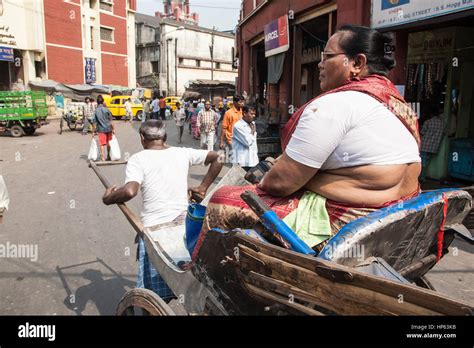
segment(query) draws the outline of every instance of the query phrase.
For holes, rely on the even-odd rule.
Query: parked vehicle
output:
[[[71,131],[77,130],[77,126],[81,126],[80,131],[84,125],[84,120],[83,111],[85,104],[84,102],[70,102],[67,106],[60,121],[60,129],[59,134],[62,134],[63,129],[65,122],[68,127]]]
[[[7,129],[13,137],[20,137],[24,135],[33,135],[37,128],[46,123],[47,113],[46,93],[42,91],[18,91],[14,92],[10,91],[0,91],[0,129]]]
[[[174,96],[170,96],[165,98],[166,105],[171,108],[171,112],[173,112],[175,111],[177,107],[176,108],[176,103],[179,102],[181,103],[182,102],[180,97]]]
[[[111,112],[114,118],[120,119],[126,116],[125,105],[128,98],[131,98],[132,108],[132,114],[134,119],[141,120],[143,115],[143,106],[140,100],[137,99],[130,96],[117,96],[111,98],[109,103],[106,104],[108,108]]]

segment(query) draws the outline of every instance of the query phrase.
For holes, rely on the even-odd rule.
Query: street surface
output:
[[[97,177],[87,164],[87,156],[92,136],[83,136],[78,132],[64,131],[62,135],[58,135],[59,122],[55,121],[40,129],[34,136],[19,138],[0,135],[0,173],[4,176],[10,195],[10,207],[0,228],[0,244],[22,244],[38,246],[37,261],[24,258],[5,257],[0,260],[0,315],[113,315],[120,299],[126,291],[134,287],[137,273],[135,234],[132,228],[117,207],[103,205],[101,199],[104,189]],[[455,241],[449,254],[430,273],[428,277],[440,292],[474,304],[474,248],[463,241]],[[137,129],[140,123],[125,123],[117,121],[117,135],[123,156],[131,155],[141,150]],[[112,183],[122,186],[124,179],[124,166],[113,166],[102,169]],[[202,167],[194,167],[191,172],[188,184],[195,185],[201,180],[206,169]],[[176,127],[172,121],[168,121],[168,144],[177,145]],[[198,147],[199,143],[191,137],[185,128],[182,146]],[[141,197],[137,197],[128,204],[138,215],[141,207]]]
[[[0,315],[113,315],[120,299],[126,291],[134,287],[138,268],[136,257],[135,233],[117,206],[104,206],[101,199],[105,189],[95,174],[87,165],[87,157],[92,135],[85,136],[67,129],[59,136],[59,121],[54,121],[49,125],[42,128],[32,137],[12,138],[6,135],[0,136],[0,170],[6,182],[10,197],[10,208],[0,226],[0,244],[38,245],[38,258],[36,262],[23,258],[2,258],[0,262]],[[122,120],[117,122],[117,137],[121,146],[122,156],[132,155],[142,149],[138,133],[139,122],[125,124]],[[100,167],[112,183],[122,185],[125,179],[124,166]],[[206,172],[206,167],[195,167],[190,171],[189,186],[198,185]],[[168,144],[177,145],[177,132],[173,121],[168,121]],[[199,142],[192,139],[185,128],[182,146],[199,147]],[[138,217],[141,209],[141,195],[128,204]]]

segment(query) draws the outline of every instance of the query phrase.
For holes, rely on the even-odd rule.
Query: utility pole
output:
[[[214,81],[214,36],[215,28],[213,25],[211,36],[211,45],[209,46],[210,50],[211,64],[211,81]],[[210,95],[211,102],[212,104],[213,96],[213,87],[211,84]]]
[[[178,50],[177,48],[178,42],[178,38],[175,38],[175,94],[173,95],[177,96],[178,94],[178,52],[177,54]]]
[[[167,95],[166,96],[170,95],[169,94],[170,76],[170,72],[169,55],[169,41],[173,40],[170,38],[166,40],[167,65],[167,87],[166,91]]]

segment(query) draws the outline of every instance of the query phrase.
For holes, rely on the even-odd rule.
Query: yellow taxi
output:
[[[132,115],[134,119],[141,120],[143,115],[143,105],[139,99],[129,96],[116,96],[109,99],[111,100],[106,104],[108,108],[111,112],[114,118],[120,119],[126,116],[125,105],[126,102],[130,97],[132,106]]]
[[[176,106],[176,102],[181,102],[179,103],[183,104],[180,97],[174,96],[168,96],[170,97],[166,97],[165,100],[166,105],[171,108],[172,113],[173,112],[175,111],[177,107]]]

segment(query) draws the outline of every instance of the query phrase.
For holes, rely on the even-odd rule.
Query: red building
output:
[[[196,13],[190,13],[190,0],[163,0],[164,9],[164,13],[158,12],[154,13],[156,17],[166,19],[171,19],[188,24],[197,26],[199,23],[199,15]]]
[[[46,69],[48,78],[63,83],[73,84],[92,83],[116,85],[135,87],[135,64],[134,13],[136,9],[136,0],[44,0],[46,53]]]
[[[370,1],[358,0],[339,0],[335,1],[319,0],[281,0],[277,1],[257,0],[243,0],[236,41],[237,53],[239,60],[239,68],[238,91],[244,92],[261,102],[266,103],[272,116],[268,122],[278,124],[284,123],[288,118],[290,106],[299,107],[320,93],[319,84],[319,70],[317,66],[320,59],[320,53],[324,48],[325,43],[340,24],[349,24],[370,25]],[[284,16],[288,16],[289,38],[289,49],[278,57],[278,61],[268,63],[271,57],[266,57],[264,32],[265,26]],[[274,70],[282,74],[276,83],[268,83],[268,70],[269,64],[274,64]]]

